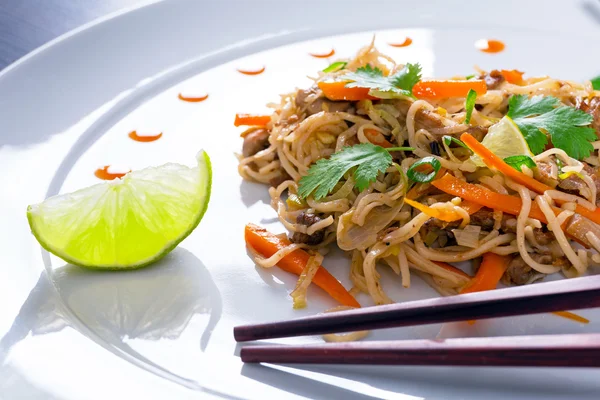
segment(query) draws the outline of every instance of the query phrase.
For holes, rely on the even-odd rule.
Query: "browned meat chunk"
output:
[[[269,147],[269,132],[265,129],[260,128],[249,133],[244,137],[242,152],[244,157],[249,157],[254,155],[260,151],[265,149]]]
[[[471,126],[465,131],[475,137],[475,139],[476,139],[481,142],[487,133],[488,132],[488,128],[481,126]]]
[[[325,234],[324,230],[319,230],[310,235],[298,232],[294,232],[290,240],[295,243],[304,243],[310,245],[316,245],[322,242],[324,238]],[[297,223],[309,227],[312,225],[321,221],[320,217],[314,214],[302,211],[297,217],[296,220]]]
[[[551,176],[552,167],[549,163],[539,162],[534,170],[534,177],[538,180],[554,188],[558,185],[558,180]]]
[[[442,128],[444,128],[443,118],[438,114],[434,112],[426,110],[421,108],[416,112],[415,117],[415,129],[425,129],[430,131]],[[412,101],[402,100],[397,100],[393,102],[395,106],[405,118],[411,105],[412,105]]]
[[[275,187],[279,186],[279,185],[285,181],[292,179],[290,175],[282,168],[279,170],[280,174],[269,181],[270,186]]]
[[[586,235],[590,232],[593,233],[596,237],[600,238],[600,225],[599,225],[584,217],[578,214],[574,214],[568,221],[565,230],[568,235],[576,240],[580,243],[588,247],[592,247]]]
[[[555,237],[553,233],[549,231],[542,229],[535,228],[533,231],[533,236],[537,243],[543,246],[547,245],[554,241]]]
[[[503,283],[510,285],[512,284],[517,285],[521,285],[535,281],[543,278],[544,275],[536,271],[527,265],[520,255],[518,255],[512,259],[507,268],[507,269],[502,278]],[[532,258],[539,263],[546,264],[550,264],[553,260],[551,255],[531,254]]]
[[[296,93],[295,102],[297,108],[302,112],[306,112],[308,116],[324,111],[333,112],[351,112],[352,104],[347,101],[332,101],[323,97],[319,87],[314,86],[306,90],[300,90]],[[312,95],[320,96],[310,103],[307,102],[307,98]]]
[[[497,70],[493,70],[487,74],[484,75],[479,77],[479,79],[483,79],[485,82],[489,90],[494,90],[498,88],[505,80],[505,79],[501,72]]]
[[[578,98],[576,102],[576,106],[583,111],[591,115],[594,119],[591,125],[596,131],[597,136],[600,138],[600,97],[594,97],[590,99],[586,98],[584,99]]]

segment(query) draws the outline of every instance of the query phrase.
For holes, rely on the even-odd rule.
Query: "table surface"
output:
[[[0,0],[0,69],[4,68],[33,50],[47,42],[67,32],[95,19],[125,8],[138,4],[141,0]]]

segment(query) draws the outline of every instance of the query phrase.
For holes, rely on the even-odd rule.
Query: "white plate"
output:
[[[335,304],[316,289],[309,292],[309,309],[293,312],[288,294],[296,280],[282,271],[259,271],[245,254],[242,226],[251,220],[281,231],[267,202],[266,187],[243,182],[237,175],[235,153],[242,143],[232,123],[235,112],[260,112],[281,93],[306,84],[308,76],[328,63],[307,54],[335,47],[338,56],[350,55],[377,33],[377,45],[400,61],[421,61],[428,75],[468,74],[475,64],[483,68],[520,68],[530,74],[548,74],[581,81],[600,72],[595,51],[599,29],[591,2],[553,5],[545,2],[509,1],[487,9],[466,3],[377,1],[313,2],[199,2],[189,0],[156,3],[95,23],[34,52],[0,74],[0,361],[0,394],[10,399],[201,398],[335,398],[356,399],[563,398],[596,399],[600,390],[600,370],[586,370],[507,368],[293,367],[242,365],[232,334],[233,325],[315,314]],[[70,191],[96,182],[93,171],[106,163],[130,169],[172,161],[191,164],[199,147],[208,150],[214,164],[213,199],[201,226],[162,262],[141,271],[117,273],[91,272],[67,265],[43,252],[30,234],[25,217],[25,206],[57,193]],[[593,322],[584,326],[549,315],[477,322],[474,326],[451,324],[388,330],[375,333],[370,338],[420,338],[584,332],[600,332],[600,313],[598,309],[580,312]],[[434,292],[419,281],[409,290],[399,290],[398,278],[386,273],[386,290],[398,301],[435,296]],[[476,51],[473,44],[479,38],[499,38],[507,44],[506,51],[495,56]],[[340,255],[328,257],[326,265],[346,285],[348,260]],[[143,133],[164,132],[162,139],[152,143],[135,143],[126,136],[133,128]],[[415,43],[406,49],[394,49],[385,43],[409,35]],[[186,103],[176,99],[179,93],[210,96],[204,103]],[[236,69],[266,65],[265,73],[253,77],[240,74]],[[290,343],[316,341],[320,338],[290,339]]]

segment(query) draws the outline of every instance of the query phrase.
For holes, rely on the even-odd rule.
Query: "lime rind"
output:
[[[487,134],[483,139],[481,143],[492,152],[503,159],[507,157],[519,155],[526,155],[532,157],[534,156],[529,147],[524,137],[518,127],[510,117],[505,116],[498,122],[490,127]],[[471,156],[471,160],[477,167],[485,167],[486,165],[478,155],[475,154]]]
[[[39,204],[28,206],[27,215],[31,231],[43,248],[70,263],[91,269],[116,270],[141,268],[158,260],[170,252],[198,226],[207,209],[211,195],[212,179],[212,165],[207,153],[201,150],[197,157],[198,167],[191,168],[177,164],[167,164],[130,173],[121,179],[99,184],[67,194],[52,197]]]

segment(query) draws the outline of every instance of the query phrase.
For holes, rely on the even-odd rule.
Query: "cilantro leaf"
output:
[[[594,128],[585,127],[593,122],[592,116],[578,109],[571,107],[561,107],[556,109],[547,115],[552,114],[553,120],[553,125],[552,129],[546,128],[550,133],[552,142],[554,146],[563,150],[570,156],[576,159],[580,159],[588,157],[594,148],[591,142],[596,140],[597,138]]]
[[[504,162],[518,171],[521,172],[521,168],[523,165],[529,168],[535,168],[536,164],[534,160],[530,157],[526,155],[514,155],[516,156],[511,156],[504,158]]]
[[[382,71],[378,67],[373,67],[369,64],[363,67],[358,68],[355,72],[350,72],[344,75],[344,79],[351,80],[345,86],[349,88],[356,87],[368,88],[376,92],[386,92],[384,95],[391,93],[399,94],[405,96],[412,96],[412,88],[421,78],[421,68],[420,64],[412,64],[408,63],[402,69],[392,76],[384,76]]]
[[[377,67],[373,68],[369,63],[363,67],[358,68],[355,72],[350,72],[343,75],[343,78],[353,81],[346,84],[346,87],[350,88],[355,87],[360,87],[385,91],[395,90],[396,89],[388,78],[389,77],[384,76],[382,71]]]
[[[477,95],[476,91],[472,89],[470,89],[468,93],[466,98],[465,109],[466,111],[465,124],[469,124],[475,104],[476,99]]]
[[[395,87],[411,92],[415,84],[421,80],[422,66],[418,63],[415,64],[407,63],[402,69],[395,74],[389,78],[392,82]]]
[[[347,147],[336,153],[327,159],[324,158],[319,160],[309,168],[308,174],[300,179],[299,184],[298,193],[300,197],[305,198],[312,194],[316,201],[328,195],[346,172],[357,166],[353,174],[356,183],[356,187],[361,191],[367,188],[371,182],[375,181],[379,173],[385,171],[392,163],[392,157],[388,151],[382,147],[374,145],[370,143],[363,143],[351,147]]]
[[[594,117],[574,107],[562,106],[559,100],[551,96],[536,96],[529,98],[525,95],[515,95],[510,98],[508,117],[512,118],[524,136],[532,152],[537,155],[543,151],[548,141],[547,132],[554,146],[563,150],[571,157],[579,159],[589,156],[593,148],[590,142],[596,140],[595,129],[585,126],[592,123]]]
[[[591,80],[592,86],[594,90],[600,90],[600,76],[598,76],[592,79]]]

